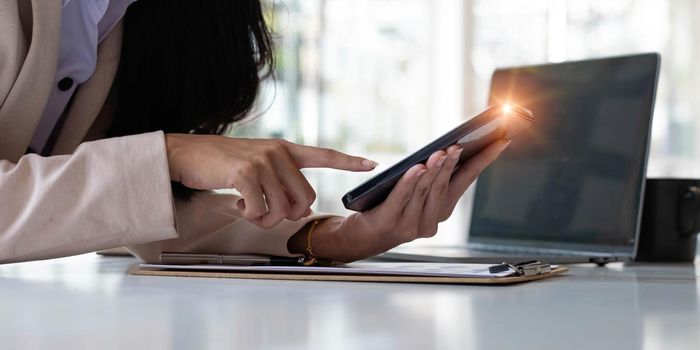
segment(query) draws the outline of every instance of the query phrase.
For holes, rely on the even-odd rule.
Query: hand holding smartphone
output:
[[[460,164],[477,154],[491,144],[501,139],[511,139],[524,130],[531,126],[533,119],[532,112],[525,108],[509,103],[505,103],[492,106],[399,162],[391,167],[361,184],[344,195],[342,199],[344,206],[348,209],[361,212],[371,209],[384,201],[402,175],[415,164],[425,163],[431,154],[455,144],[459,144],[463,150],[459,160]]]

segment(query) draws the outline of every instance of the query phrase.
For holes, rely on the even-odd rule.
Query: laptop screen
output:
[[[492,78],[489,104],[509,101],[530,109],[535,119],[532,127],[515,138],[509,148],[479,177],[476,188],[469,238],[470,243],[479,243],[634,255],[640,217],[651,124],[660,59],[656,53],[639,55],[496,70]]]

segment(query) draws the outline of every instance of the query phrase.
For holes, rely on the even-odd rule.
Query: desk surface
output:
[[[613,264],[608,267],[574,266],[568,276],[520,285],[502,287],[242,280],[130,276],[125,271],[137,261],[131,258],[103,257],[92,254],[57,260],[0,266],[0,348],[10,349],[61,348],[166,348],[197,349],[216,348],[269,349],[468,349],[698,349],[700,342],[700,313],[699,270],[692,265],[631,265]]]

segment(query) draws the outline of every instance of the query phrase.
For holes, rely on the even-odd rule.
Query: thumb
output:
[[[369,171],[374,169],[379,164],[371,160],[360,157],[349,155],[332,149],[315,147],[290,143],[286,143],[289,153],[299,168],[319,168],[321,167],[353,171]]]

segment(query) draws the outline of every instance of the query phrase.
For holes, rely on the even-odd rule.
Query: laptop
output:
[[[550,64],[498,69],[492,76],[489,104],[513,102],[531,110],[535,119],[532,127],[518,136],[496,162],[483,172],[477,181],[467,242],[463,245],[444,247],[397,247],[379,257],[386,260],[449,262],[499,262],[536,259],[554,263],[570,263],[628,261],[634,258],[637,247],[653,113],[660,66],[660,56],[655,53],[643,54]]]

